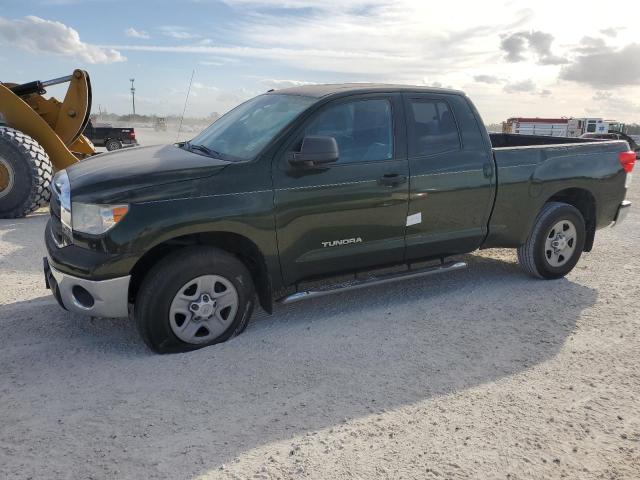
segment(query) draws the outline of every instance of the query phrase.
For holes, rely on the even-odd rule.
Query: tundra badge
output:
[[[332,247],[345,245],[350,244],[360,243],[363,241],[361,237],[357,237],[355,238],[351,238],[347,239],[337,240],[322,242],[323,247]]]

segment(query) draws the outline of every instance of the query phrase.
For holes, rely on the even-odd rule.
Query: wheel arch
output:
[[[591,251],[595,239],[597,206],[596,199],[592,192],[587,189],[578,187],[574,187],[561,190],[550,196],[545,202],[545,204],[551,202],[562,202],[573,206],[580,211],[585,221],[586,233],[585,243],[583,251],[587,252]]]
[[[251,274],[260,304],[265,311],[272,313],[273,307],[272,284],[264,255],[256,244],[250,239],[245,236],[231,232],[202,232],[170,238],[152,247],[140,257],[130,271],[131,279],[129,290],[129,300],[133,301],[148,271],[161,259],[179,249],[194,245],[212,246],[233,254],[243,262]]]

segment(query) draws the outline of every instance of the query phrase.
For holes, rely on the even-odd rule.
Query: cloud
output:
[[[605,29],[601,29],[600,32],[601,33],[604,35],[611,37],[617,37],[618,31],[621,29],[617,28],[612,27]]]
[[[508,62],[513,63],[523,61],[527,58],[522,54],[527,50],[526,39],[523,35],[518,33],[506,36],[501,40],[500,47],[506,54],[505,58]]]
[[[531,93],[535,91],[536,87],[535,83],[532,80],[528,79],[520,81],[506,84],[503,89],[507,93]]]
[[[476,75],[473,77],[474,81],[481,83],[494,84],[501,83],[501,79],[495,76],[490,75],[486,75],[480,74],[482,75]]]
[[[640,104],[627,99],[616,96],[612,93],[607,91],[596,91],[592,98],[598,105],[597,109],[592,108],[590,110],[599,114],[612,117],[635,115],[640,115]]]
[[[120,62],[126,60],[118,50],[89,44],[81,41],[79,34],[76,30],[60,22],[47,20],[34,16],[28,16],[21,19],[7,19],[0,16],[0,43],[32,53],[42,54],[50,53],[63,56],[74,57],[91,64]]]
[[[563,57],[554,55],[546,55],[548,56],[541,57],[538,62],[541,65],[561,65],[569,63],[569,60]]]
[[[201,90],[218,91],[219,89],[218,87],[211,85],[207,85],[200,82],[193,82],[193,88],[197,90]]]
[[[505,60],[511,63],[515,63],[527,60],[527,55],[531,50],[537,58],[538,63],[542,65],[555,65],[569,63],[565,58],[552,54],[551,47],[554,39],[553,35],[545,32],[532,30],[516,32],[502,37],[500,44],[500,48],[506,53]]]
[[[197,40],[171,45],[124,45],[116,47],[127,50],[201,54],[207,62],[209,56],[223,56],[241,59],[257,59],[308,71],[332,72],[334,80],[367,81],[387,81],[391,75],[394,82],[419,83],[421,78],[437,76],[442,82],[451,82],[447,75],[476,65],[479,59],[485,61],[495,53],[495,34],[512,29],[530,17],[530,11],[508,6],[498,12],[491,12],[481,5],[468,7],[470,20],[463,22],[451,15],[445,15],[439,6],[430,2],[417,2],[410,0],[339,0],[316,1],[294,0],[226,0],[232,7],[243,14],[233,26],[233,34],[225,44],[213,43],[200,44]],[[178,27],[164,28],[163,33],[183,40],[186,35],[194,37],[197,32]],[[283,15],[286,15],[286,29],[283,31]],[[253,14],[247,15],[248,6],[252,7]]]
[[[231,6],[243,8],[248,6],[261,9],[287,9],[291,10],[312,9],[325,11],[330,10],[362,11],[364,9],[370,9],[387,4],[389,0],[326,0],[322,1],[314,0],[223,0],[223,2]]]
[[[578,46],[574,48],[574,52],[586,54],[592,54],[601,52],[605,52],[609,50],[604,39],[588,36],[584,36],[581,40]]]
[[[161,26],[159,29],[162,35],[172,38],[180,40],[184,40],[195,39],[200,38],[200,36],[191,32],[189,28],[179,26],[171,25],[167,25],[165,26]]]
[[[129,28],[125,30],[125,34],[127,37],[134,38],[145,39],[149,39],[151,38],[149,34],[145,31],[143,30],[137,30],[133,27],[129,27]]]
[[[518,81],[505,84],[503,88],[503,92],[510,94],[524,94],[535,95],[541,97],[547,97],[551,96],[553,92],[548,89],[538,89],[535,83],[530,79]]]
[[[199,65],[206,66],[223,66],[224,64],[224,62],[212,60],[202,60],[198,62]]]
[[[280,79],[263,79],[259,82],[269,88],[278,89],[308,85],[313,84],[313,82],[309,82],[296,80]]]
[[[640,44],[632,43],[618,50],[611,47],[599,47],[594,50],[586,50],[587,53],[578,56],[573,63],[562,68],[560,72],[560,78],[566,80],[584,84],[601,89],[607,89],[627,85],[631,86],[640,84]]]
[[[236,64],[240,63],[240,60],[234,58],[220,57],[209,57],[199,61],[198,64],[205,66],[222,66],[228,64]]]

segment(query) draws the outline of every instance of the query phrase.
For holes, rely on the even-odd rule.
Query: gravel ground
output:
[[[46,212],[17,221],[0,220],[0,478],[132,478],[198,479],[203,478],[395,478],[503,478],[640,479],[640,378],[638,369],[640,320],[640,181],[628,195],[636,204],[625,224],[598,232],[594,253],[586,254],[566,280],[536,281],[519,272],[513,251],[499,250],[468,256],[469,270],[344,294],[277,309],[273,317],[258,313],[244,334],[224,344],[183,355],[157,356],[147,351],[129,320],[88,319],[60,310],[44,288],[41,270],[42,237]]]

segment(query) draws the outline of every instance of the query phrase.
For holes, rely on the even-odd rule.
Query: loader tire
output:
[[[49,157],[37,141],[18,130],[7,127],[0,127],[0,218],[19,218],[23,217],[48,203],[50,196],[50,185],[52,180],[53,170]]]

